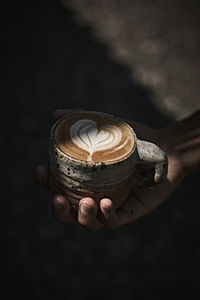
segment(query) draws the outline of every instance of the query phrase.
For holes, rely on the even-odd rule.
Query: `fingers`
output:
[[[53,197],[52,206],[52,210],[53,214],[58,221],[63,222],[69,222],[74,223],[78,221],[80,224],[86,227],[91,230],[95,231],[98,230],[103,227],[103,225],[97,218],[97,205],[96,203],[93,199],[89,198],[83,198],[80,202],[78,215],[78,219],[77,221],[77,216],[70,211],[70,204],[64,196],[60,195],[54,195]],[[36,169],[36,182],[39,187],[48,189],[48,168],[44,166],[38,166]]]
[[[35,177],[36,183],[38,186],[38,187],[43,188],[47,188],[48,186],[48,168],[42,165],[38,166],[37,165]]]
[[[52,210],[53,214],[58,221],[63,222],[67,222],[74,223],[78,222],[82,225],[91,230],[94,231],[98,230],[103,227],[103,225],[97,218],[97,205],[95,201],[93,199],[89,198],[84,198],[80,201],[78,214],[78,218],[77,220],[77,216],[70,211],[70,204],[64,196],[60,195],[56,195],[53,199],[52,206]]]
[[[115,229],[121,225],[120,219],[112,201],[113,200],[107,199],[109,198],[105,198],[100,201],[101,219],[103,223],[104,223],[107,228],[111,229]]]
[[[77,222],[77,217],[75,214],[71,213],[70,209],[70,205],[66,198],[64,196],[60,195],[56,195],[53,197],[52,206],[52,210],[53,214],[58,221],[63,222],[68,222],[73,223]]]
[[[124,212],[124,209],[115,210],[113,203],[110,199],[105,198],[100,201],[100,221],[97,215],[98,208],[96,202],[91,198],[83,198],[80,202],[79,206],[78,217],[70,211],[70,204],[64,196],[58,195],[54,195],[52,203],[52,210],[53,214],[58,221],[65,222],[69,222],[73,223],[78,222],[82,225],[91,230],[96,231],[100,229],[105,226],[110,229],[114,229],[128,223],[130,213]],[[38,166],[36,169],[36,182],[39,187],[48,189],[48,168],[44,166]]]
[[[105,198],[100,201],[100,221],[97,217],[97,204],[93,199],[89,198],[83,198],[80,202],[79,208],[78,219],[79,223],[89,229],[96,231],[103,227],[103,225],[109,229],[115,229],[131,222],[135,220],[144,215],[147,209],[143,203],[138,199],[131,194],[124,205],[120,209],[115,209],[114,205],[111,199]]]
[[[53,115],[53,119],[56,121],[65,115],[69,113],[74,111],[78,111],[82,110],[81,108],[78,108],[74,109],[58,109],[54,111]]]
[[[103,225],[97,218],[97,210],[98,210],[96,202],[91,198],[88,198],[86,197],[82,199],[81,200],[79,204],[78,219],[78,220],[80,224],[86,227],[91,230],[95,231],[98,230],[103,227]]]
[[[100,201],[100,208],[102,213],[101,215],[101,219],[107,228],[112,229],[112,230],[132,222],[134,221],[145,214],[149,210],[142,201],[138,198],[131,194],[130,194],[128,198],[122,207],[115,209],[113,202],[109,199],[105,198]]]

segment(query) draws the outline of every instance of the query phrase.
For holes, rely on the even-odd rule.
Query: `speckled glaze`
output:
[[[49,183],[50,189],[53,194],[63,194],[70,202],[74,211],[77,211],[78,205],[81,198],[86,196],[91,197],[98,203],[103,197],[107,197],[113,200],[116,207],[120,207],[126,200],[131,189],[135,187],[147,187],[152,186],[163,181],[167,173],[167,158],[165,153],[157,146],[153,143],[137,139],[136,135],[133,129],[127,124],[131,129],[136,141],[135,147],[132,150],[128,156],[119,161],[106,163],[102,162],[91,162],[75,159],[64,153],[59,149],[55,139],[55,131],[58,124],[64,119],[62,118],[55,123],[51,129],[49,143],[49,164],[50,172]],[[65,118],[72,114],[77,113],[75,110],[63,118]],[[114,116],[102,113],[99,113],[114,118]],[[96,112],[87,112],[88,113],[98,113]]]

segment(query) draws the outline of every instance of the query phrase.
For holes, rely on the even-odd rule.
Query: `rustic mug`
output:
[[[50,191],[54,194],[61,194],[65,196],[71,204],[73,212],[77,212],[80,199],[84,197],[92,197],[99,205],[99,201],[103,198],[111,198],[116,208],[120,207],[126,200],[132,188],[153,186],[162,182],[165,178],[167,174],[167,156],[158,146],[151,142],[138,139],[134,130],[129,124],[122,120],[106,113],[89,111],[72,111],[56,122],[51,129],[49,143],[49,167],[50,171],[49,182]]]

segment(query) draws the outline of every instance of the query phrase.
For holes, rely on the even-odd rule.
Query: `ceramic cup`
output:
[[[167,174],[167,156],[158,146],[151,142],[138,139],[134,129],[124,121],[111,115],[99,112],[85,111],[72,111],[56,122],[51,129],[49,143],[49,171],[50,169],[49,184],[52,194],[61,194],[65,196],[71,204],[72,210],[77,212],[80,199],[84,197],[92,197],[99,205],[99,201],[103,198],[111,198],[116,208],[120,207],[126,200],[132,188],[149,187],[161,183],[165,178]],[[63,130],[63,135],[65,135],[65,129],[78,121],[83,122],[80,120],[87,120],[86,128],[87,140],[86,144],[91,142],[91,136],[95,134],[91,129],[93,125],[97,137],[101,139],[101,130],[107,133],[103,122],[108,120],[115,126],[119,121],[120,126],[123,130],[124,141],[131,140],[124,154],[120,152],[121,157],[112,159],[112,155],[106,160],[106,151],[103,151],[99,145],[97,151],[96,159],[92,158],[90,149],[90,156],[86,150],[77,148],[76,137],[80,143],[79,146],[83,148],[89,146],[84,144],[76,134],[83,132],[82,126],[76,131],[72,130],[72,139],[70,146],[66,146],[64,152],[58,137],[59,130]],[[98,131],[94,124],[100,118],[102,127]],[[114,138],[113,150],[120,148]],[[120,151],[123,151],[123,144]],[[101,145],[101,140],[97,142]],[[81,160],[79,155],[83,155]],[[89,155],[84,157],[85,153]],[[128,134],[127,138],[124,133]],[[71,154],[67,153],[68,149]]]

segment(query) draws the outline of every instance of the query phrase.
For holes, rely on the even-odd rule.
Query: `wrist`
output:
[[[200,113],[196,113],[196,114],[182,121],[175,122],[164,128],[158,130],[158,139],[160,146],[167,154],[172,156],[176,158],[179,163],[182,174],[180,174],[184,177],[193,173],[200,170]]]

